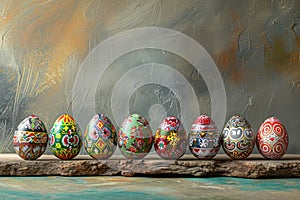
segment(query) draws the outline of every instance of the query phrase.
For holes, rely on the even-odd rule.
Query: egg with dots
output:
[[[289,140],[288,138],[288,134],[284,126],[278,119],[274,117],[271,117],[267,119],[261,124],[257,134],[256,143],[257,143],[257,147],[261,155],[268,159],[279,159],[287,152]]]
[[[82,144],[81,133],[79,126],[75,120],[74,119],[74,118],[67,114],[64,114],[57,118],[57,119],[54,123],[54,124],[50,132],[49,139],[51,151],[52,151],[54,155],[60,159],[64,160],[68,160],[73,158],[78,155],[81,149]]]
[[[145,157],[150,151],[152,147],[153,143],[153,138],[152,131],[148,122],[145,118],[138,114],[133,114],[124,119],[124,120],[120,127],[118,134],[118,146],[121,152],[126,158],[131,159],[141,159]]]
[[[14,132],[13,141],[13,145],[16,152],[19,156],[25,160],[35,160],[41,156],[45,151],[47,147],[48,136],[46,128],[44,124],[37,116],[33,115],[31,115],[23,120],[18,126],[16,131]]]
[[[116,130],[110,119],[103,114],[96,114],[89,122],[87,126],[86,130],[84,134],[84,147],[86,151],[92,158],[97,159],[107,159],[111,157],[114,153],[116,149],[117,141],[117,135]]]
[[[209,159],[214,157],[218,152],[220,148],[221,136],[214,122],[211,118],[211,117],[205,115],[201,115],[194,121],[190,130],[188,139],[189,143],[189,148],[192,154],[199,159]]]
[[[154,143],[154,147],[156,152],[161,158],[169,160],[174,160],[178,159],[184,155],[186,151],[187,147],[187,137],[186,132],[180,120],[173,116],[169,116],[165,118],[164,118],[157,130],[155,136]]]
[[[255,135],[253,131],[249,122],[243,116],[237,115],[232,117],[231,117],[227,123],[226,124],[222,132],[223,140],[222,144],[224,152],[230,157],[233,159],[244,159],[248,157],[252,152],[255,146]]]

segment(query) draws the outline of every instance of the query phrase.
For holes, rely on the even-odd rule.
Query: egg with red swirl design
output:
[[[289,140],[288,142],[288,134],[284,126],[278,119],[274,117],[270,117],[263,122],[260,127],[257,134],[256,141],[257,147],[261,155],[268,159],[279,159],[287,152]]]

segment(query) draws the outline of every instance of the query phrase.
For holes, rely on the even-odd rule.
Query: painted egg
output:
[[[37,116],[33,115],[26,118],[18,125],[17,129],[14,134],[13,139],[13,145],[16,152],[20,157],[26,160],[34,160],[40,157],[45,151],[47,147],[48,136],[46,128],[44,124]]]
[[[218,152],[220,148],[220,142],[221,136],[214,122],[210,117],[205,115],[201,115],[194,121],[190,130],[188,141],[189,141],[189,148],[192,154],[196,157],[200,159],[208,159],[214,157]]]
[[[152,147],[153,141],[153,137],[151,129],[147,120],[140,115],[138,114],[132,114],[124,120],[120,127],[118,134],[118,146],[121,152],[126,158],[131,159],[141,159],[147,155],[150,151]]]
[[[109,118],[102,114],[96,114],[89,122],[87,126],[86,130],[84,134],[84,147],[86,151],[89,155],[95,159],[107,159],[112,156],[116,149],[117,141],[117,135],[116,130]]]
[[[256,143],[257,143],[257,147],[261,155],[268,159],[279,159],[287,152],[288,146],[288,135],[286,130],[282,123],[276,118],[274,117],[269,117],[271,118],[266,119],[261,125],[257,134],[257,138]]]
[[[66,160],[71,159],[78,155],[82,146],[81,133],[79,126],[75,120],[71,116],[67,114],[63,114],[55,121],[53,126],[50,132],[49,138],[50,142],[50,146],[51,150],[55,156],[63,160]]]
[[[224,150],[227,155],[233,159],[244,159],[248,157],[252,152],[254,148],[255,144],[255,135],[249,123],[243,116],[238,115],[230,118],[228,122],[226,124],[224,128],[222,133],[223,137],[223,141],[222,145]]]
[[[160,157],[164,159],[178,159],[185,154],[187,147],[187,136],[184,128],[182,122],[181,124],[180,120],[173,116],[167,116],[161,123],[155,134],[154,144],[155,150]]]

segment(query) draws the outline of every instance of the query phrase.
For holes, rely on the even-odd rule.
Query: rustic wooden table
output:
[[[27,161],[22,159],[15,154],[0,154],[0,176],[101,176],[112,176],[116,175],[129,176],[141,176],[164,177],[203,177],[226,176],[246,178],[275,178],[300,177],[300,154],[291,154],[285,155],[281,160],[266,160],[260,155],[254,154],[244,160],[233,160],[224,154],[219,154],[214,158],[210,160],[199,160],[191,155],[186,155],[178,160],[163,160],[155,154],[150,154],[141,160],[130,160],[126,159],[121,155],[115,155],[107,160],[95,160],[87,155],[80,155],[71,160],[60,160],[52,155],[44,155],[36,160]]]

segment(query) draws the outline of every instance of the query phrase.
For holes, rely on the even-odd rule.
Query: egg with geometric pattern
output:
[[[256,141],[257,147],[261,155],[265,157],[267,159],[279,159],[287,152],[289,140],[288,138],[288,134],[283,124],[275,117],[270,117],[263,122],[259,128],[257,135]]]
[[[223,149],[227,155],[233,159],[244,159],[248,157],[253,151],[255,146],[255,138],[256,138],[254,133],[249,122],[247,121],[245,117],[238,115],[234,115],[236,116],[231,117],[226,124],[222,132],[223,141],[222,144]]]
[[[220,148],[221,136],[213,120],[209,116],[205,115],[200,115],[202,116],[197,117],[195,121],[194,121],[190,130],[188,139],[189,143],[189,148],[192,154],[199,159],[209,159],[214,157],[218,152]]]
[[[81,133],[79,126],[72,116],[71,116],[67,114],[64,114],[57,118],[57,119],[54,123],[49,136],[50,148],[53,154],[60,159],[64,160],[68,160],[73,158],[78,155],[81,149],[82,144]]]
[[[96,114],[89,122],[87,126],[86,130],[84,134],[84,147],[86,151],[89,155],[95,159],[107,159],[111,157],[114,153],[116,149],[117,141],[117,135],[116,130],[110,119],[103,114]]]
[[[45,151],[47,147],[48,136],[46,128],[44,124],[37,116],[33,115],[31,115],[23,120],[18,126],[16,131],[14,132],[13,141],[13,145],[16,152],[22,159],[27,160],[35,160],[41,156]]]

